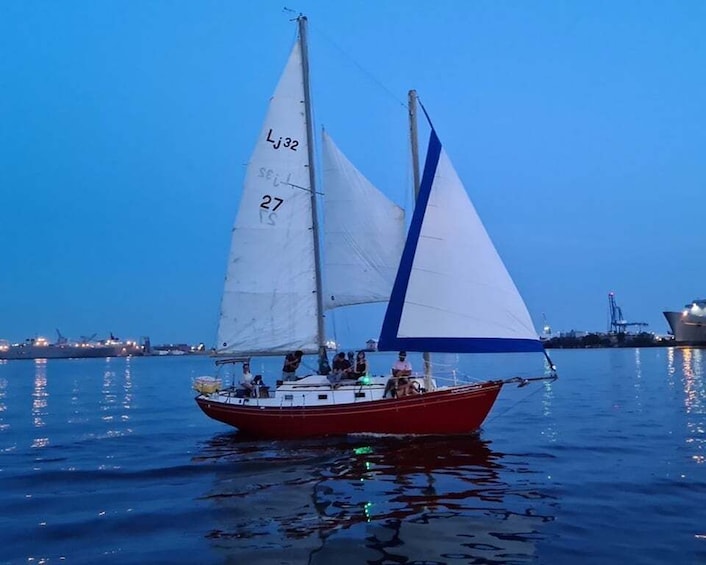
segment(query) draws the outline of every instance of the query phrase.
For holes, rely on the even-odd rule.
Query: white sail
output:
[[[389,299],[405,239],[404,211],[389,199],[366,179],[341,152],[325,131],[322,144],[324,198],[325,306],[330,309],[341,306],[385,301]]]
[[[506,351],[541,351],[542,347],[524,302],[497,252],[446,153],[433,130],[421,187],[405,248],[378,346],[382,350],[406,349],[420,351],[477,352]]]
[[[297,40],[269,105],[265,122],[248,166],[233,233],[221,308],[217,347],[219,353],[278,353],[292,350],[317,351],[317,313],[311,201],[310,196],[301,44]]]

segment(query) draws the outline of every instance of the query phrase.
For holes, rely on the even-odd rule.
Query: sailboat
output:
[[[274,93],[248,169],[233,234],[218,331],[217,364],[245,362],[258,355],[282,355],[295,350],[325,358],[324,312],[327,308],[380,301],[388,302],[377,350],[461,353],[544,351],[526,307],[485,230],[433,128],[424,169],[409,230],[404,237],[404,215],[358,172],[326,134],[324,140],[326,286],[322,276],[312,120],[309,92],[306,17],[297,18],[299,35]],[[480,428],[503,386],[557,377],[549,357],[550,375],[440,386],[427,367],[426,374],[409,376],[413,394],[391,397],[389,393],[390,376],[365,376],[332,384],[326,376],[314,373],[294,381],[278,381],[275,389],[247,398],[213,378],[196,379],[197,404],[206,415],[250,435],[265,438],[315,437],[356,433],[391,434],[468,434]],[[359,204],[366,206],[366,230],[352,230],[337,216]],[[410,105],[413,152],[416,156],[416,106]]]

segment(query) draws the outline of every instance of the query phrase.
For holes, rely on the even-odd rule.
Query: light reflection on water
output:
[[[7,404],[6,406],[5,401],[7,394],[7,389],[8,383],[7,379],[0,377],[0,432],[8,430],[10,428],[10,424],[5,422],[4,413],[7,409]]]
[[[102,413],[101,418],[108,426],[107,435],[111,437],[120,436],[131,432],[131,428],[125,428],[124,424],[130,420],[130,412],[133,403],[131,364],[131,358],[117,359],[107,358],[104,366],[101,392],[100,409]]]
[[[692,453],[691,458],[696,464],[703,464],[706,460],[706,455],[705,451],[706,443],[704,424],[704,411],[706,396],[703,378],[703,350],[686,348],[681,350],[683,356],[682,367],[684,390],[684,399],[686,418],[687,433],[686,442]]]
[[[47,359],[35,359],[35,367],[34,386],[32,396],[32,410],[33,424],[37,431],[46,425],[44,418],[47,414],[48,400],[49,395],[47,389]],[[46,447],[49,443],[49,438],[44,435],[33,438],[32,448],[39,448]]]
[[[109,358],[106,362],[106,367],[103,373],[102,390],[102,395],[100,408],[104,413],[102,417],[104,421],[109,422],[113,420],[112,407],[116,399],[116,395],[114,387],[115,383],[115,373],[111,366]]]
[[[130,358],[128,358],[125,363],[123,389],[124,393],[122,405],[124,412],[121,416],[122,421],[126,421],[130,419],[129,411],[131,410],[133,401],[132,392],[132,388],[133,388]]]
[[[83,403],[85,400],[85,390],[82,391],[81,385],[82,381],[76,376],[72,374],[72,382],[71,393],[69,401],[71,407],[71,411],[68,417],[68,423],[81,425],[87,423],[89,420],[88,414],[82,408]]]
[[[552,413],[555,393],[554,390],[555,382],[543,381],[541,385],[543,389],[542,400],[542,412],[544,427],[542,433],[551,443],[555,443],[558,439],[558,433]]]
[[[635,394],[635,398],[639,409],[643,409],[643,404],[641,399],[643,390],[642,374],[642,370],[641,349],[635,348],[634,352],[635,362],[634,386]]]

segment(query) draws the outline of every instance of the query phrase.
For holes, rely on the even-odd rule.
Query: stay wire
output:
[[[338,51],[364,75],[373,83],[389,96],[389,97],[406,110],[407,106],[406,102],[401,101],[385,84],[359,63],[347,52],[335,42],[327,35],[318,28],[316,28],[310,24],[310,27],[333,47]]]
[[[511,410],[515,409],[520,403],[525,402],[534,395],[541,391],[538,386],[535,391],[528,394],[521,399],[517,401],[513,404],[509,406],[503,411],[499,413],[494,413],[485,423],[493,422],[497,418],[505,415]]]

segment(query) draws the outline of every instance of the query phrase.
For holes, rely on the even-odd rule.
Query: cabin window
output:
[[[326,400],[328,397],[328,395],[326,394],[319,394],[318,397],[319,400]]]
[[[293,395],[291,394],[285,394],[284,396],[284,400],[287,400],[292,401],[293,399]]]
[[[365,396],[366,396],[364,392],[356,392],[355,394],[355,398],[365,398]]]

